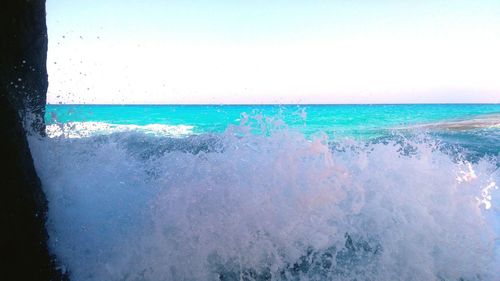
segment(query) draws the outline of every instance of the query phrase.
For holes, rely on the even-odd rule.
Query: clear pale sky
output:
[[[49,35],[49,56],[48,60],[49,82],[48,103],[324,103],[375,103],[500,102],[500,1],[438,1],[344,1],[249,0],[245,1],[144,0],[140,1],[112,0],[47,0],[47,20]]]

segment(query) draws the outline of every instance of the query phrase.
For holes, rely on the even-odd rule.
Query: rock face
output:
[[[43,131],[43,118],[46,101],[46,94],[48,83],[46,66],[47,52],[47,33],[45,13],[45,0],[2,0],[0,4],[0,26],[1,30],[0,37],[0,80],[2,91],[6,93],[8,98],[14,106],[25,118],[33,119],[33,125],[39,133]]]
[[[47,82],[46,60],[47,52],[47,32],[45,18],[45,0],[2,0],[0,4],[0,190],[0,217],[2,229],[0,233],[0,249],[2,258],[0,280],[62,280],[54,266],[54,261],[47,249],[47,234],[45,227],[47,204],[39,179],[36,173],[26,137],[26,132],[22,122],[28,119],[26,127],[30,131],[42,133],[44,129],[43,116],[46,98]]]

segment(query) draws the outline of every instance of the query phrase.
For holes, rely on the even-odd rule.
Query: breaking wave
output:
[[[68,122],[66,123],[55,123],[46,126],[46,133],[48,137],[53,138],[57,137],[74,138],[79,138],[100,135],[107,135],[120,132],[140,132],[160,136],[167,136],[178,137],[187,136],[193,134],[193,126],[185,125],[176,125],[154,124],[142,125],[144,126],[136,125],[113,124],[102,122]]]
[[[333,145],[326,135],[318,134],[310,138],[296,131],[284,128],[264,134],[254,134],[245,126],[235,126],[221,134],[192,136],[177,138],[135,130],[116,130],[109,134],[84,135],[77,138],[62,134],[57,137],[31,140],[33,155],[49,202],[48,227],[50,248],[73,280],[399,280],[496,280],[500,277],[498,250],[500,192],[496,190],[500,175],[495,158],[486,156],[471,162],[443,150],[436,139],[419,138],[378,142],[342,141]]]

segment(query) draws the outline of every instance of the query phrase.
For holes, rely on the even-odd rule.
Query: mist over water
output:
[[[474,148],[466,146],[468,138],[452,133],[395,135],[367,140],[335,139],[321,132],[310,135],[289,127],[283,121],[243,115],[239,125],[229,127],[222,133],[175,136],[158,132],[157,127],[121,129],[104,134],[99,129],[73,137],[65,133],[75,127],[62,128],[62,133],[49,138],[31,140],[33,155],[49,201],[48,227],[50,247],[73,280],[497,280],[500,276],[500,231],[498,150],[488,144]]]

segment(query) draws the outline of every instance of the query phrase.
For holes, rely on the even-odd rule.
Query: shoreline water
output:
[[[407,110],[416,107],[380,107],[366,111],[355,110],[329,111],[331,107],[314,108],[274,107],[263,110],[243,107],[183,107],[121,107],[107,106],[105,112],[93,107],[68,108],[60,107],[51,126],[65,126],[68,133],[81,134],[76,138],[64,134],[31,142],[37,168],[49,201],[49,221],[50,247],[69,271],[72,280],[121,280],[125,278],[142,278],[148,280],[310,280],[367,280],[493,280],[499,276],[500,254],[500,222],[498,182],[500,182],[498,128],[421,132],[402,134],[389,130],[401,121],[443,120],[443,116],[474,116],[486,110],[454,106],[454,112],[438,113],[443,109],[438,107],[428,115],[409,114]],[[122,118],[122,124],[109,125],[113,118]],[[342,129],[341,134],[320,133],[324,131]],[[191,127],[180,133],[174,133],[181,125]],[[384,128],[376,135],[370,130],[379,128]],[[94,132],[84,125],[96,125]],[[421,105],[412,113],[423,112]],[[162,120],[159,126],[149,124]]]

